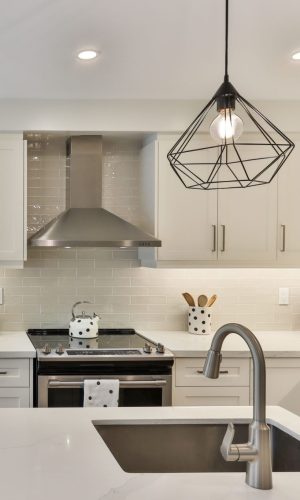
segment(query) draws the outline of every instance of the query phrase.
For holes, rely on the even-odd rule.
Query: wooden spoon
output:
[[[184,298],[188,304],[189,306],[193,307],[195,306],[195,302],[192,296],[187,292],[186,292],[182,294]]]
[[[217,299],[217,295],[215,294],[213,295],[209,298],[209,299],[207,303],[207,307],[211,307],[214,304]]]
[[[200,307],[204,307],[206,306],[208,301],[208,297],[205,295],[200,295],[198,298],[198,306]]]

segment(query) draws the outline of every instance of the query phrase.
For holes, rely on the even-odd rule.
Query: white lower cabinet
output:
[[[249,405],[250,371],[250,360],[247,358],[243,359],[239,358],[223,358],[220,369],[220,377],[217,379],[208,379],[203,374],[203,369],[205,358],[193,358],[177,358],[175,361],[173,395],[173,404],[191,406],[195,405],[206,406]]]
[[[30,383],[30,363],[28,359],[2,358],[0,361],[0,388],[5,387],[29,387]]]
[[[296,414],[300,415],[300,358],[266,358],[267,378],[267,405],[278,405]]]
[[[5,408],[28,407],[32,406],[32,360],[20,358],[0,358],[0,408]]]
[[[13,388],[0,388],[0,408],[25,408],[30,406],[30,393],[29,388]]]
[[[174,391],[173,400],[173,404],[176,406],[226,406],[249,405],[249,387],[176,387]]]

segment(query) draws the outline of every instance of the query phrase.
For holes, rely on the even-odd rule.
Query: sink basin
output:
[[[132,473],[181,473],[212,472],[242,472],[246,470],[246,463],[230,462],[224,462],[220,452],[220,448],[227,426],[223,424],[196,424],[182,423],[178,424],[160,423],[155,424],[151,423],[147,424],[124,424],[120,425],[114,423],[94,425],[98,432],[123,470]],[[300,441],[274,426],[271,426],[273,471],[300,471]],[[234,442],[241,443],[248,441],[248,424],[235,424],[236,431]]]

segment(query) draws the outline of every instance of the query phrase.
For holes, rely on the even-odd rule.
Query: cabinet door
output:
[[[299,194],[300,174],[300,135],[298,134],[290,138],[295,141],[295,148],[286,162],[283,166],[279,173],[278,180],[278,262],[283,264],[288,263],[299,265],[300,261],[300,227],[299,222],[300,200]]]
[[[279,405],[292,412],[300,415],[300,358],[275,358],[273,359],[266,359],[267,377],[267,383],[266,396],[268,405]]]
[[[189,261],[198,260],[213,261],[217,259],[217,236],[216,232],[217,218],[217,195],[216,191],[207,192],[185,188],[170,166],[167,158],[167,154],[178,138],[169,136],[159,140],[158,164],[158,236],[162,241],[162,247],[158,249],[158,260],[184,260]]]
[[[248,262],[251,263],[266,261],[271,262],[276,260],[277,210],[277,177],[270,184],[242,189],[229,189],[219,190],[218,195],[218,224],[219,238],[218,257],[220,261]],[[254,146],[245,146],[243,151],[244,157],[249,158],[254,157],[258,154]],[[255,142],[256,138],[255,134],[246,136],[246,140]]]
[[[249,387],[175,387],[173,395],[173,405],[178,406],[228,406],[249,405]]]
[[[30,392],[29,388],[0,388],[0,408],[26,408],[30,406]]]
[[[205,361],[205,358],[197,358],[192,357],[188,358],[177,358],[175,362],[175,379],[176,387],[181,386],[192,387],[196,386],[209,387],[216,387],[245,386],[249,387],[250,368],[249,359],[229,358],[223,358],[221,363],[219,375],[218,379],[212,379],[208,378],[203,375],[203,369]]]
[[[23,261],[24,255],[24,180],[23,157],[23,139],[0,135],[0,142],[0,231],[1,235],[0,242],[0,261]]]
[[[4,358],[0,360],[0,387],[29,387],[30,381],[30,370],[29,359],[24,359]]]

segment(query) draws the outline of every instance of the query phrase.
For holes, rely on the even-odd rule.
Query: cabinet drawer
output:
[[[30,395],[29,388],[0,388],[0,408],[26,408],[30,406]]]
[[[4,358],[0,360],[0,387],[29,387],[29,359],[16,359]]]
[[[228,406],[249,405],[249,387],[177,387],[174,389],[173,400],[173,405],[178,406]]]
[[[205,377],[202,372],[205,361],[205,358],[176,358],[175,377],[175,385],[177,386],[191,387],[195,386],[204,387],[219,387],[242,386],[249,386],[250,368],[250,359],[224,358],[222,361],[220,369],[220,374],[218,379],[210,379]]]
[[[266,399],[268,405],[278,405],[300,416],[300,358],[266,358]],[[253,395],[253,379],[251,376],[251,387],[250,394]]]

